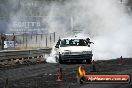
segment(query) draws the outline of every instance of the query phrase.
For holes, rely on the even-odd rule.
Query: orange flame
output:
[[[80,76],[84,76],[86,73],[83,67],[81,66],[79,66],[78,71]]]

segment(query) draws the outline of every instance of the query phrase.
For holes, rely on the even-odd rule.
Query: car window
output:
[[[61,42],[60,46],[62,47],[71,46],[87,46],[87,44],[85,40],[83,39],[65,39],[61,40]]]

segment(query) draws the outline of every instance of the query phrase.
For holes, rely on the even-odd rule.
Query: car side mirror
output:
[[[59,46],[60,45],[56,44],[55,48],[59,48]]]
[[[94,42],[90,42],[93,44],[94,44]]]

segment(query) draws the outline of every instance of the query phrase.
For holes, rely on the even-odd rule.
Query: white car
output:
[[[57,54],[56,59],[60,64],[65,62],[66,61],[72,61],[72,60],[81,62],[85,60],[87,63],[91,63],[93,54],[92,55],[92,51],[90,47],[90,44],[94,42],[90,42],[90,39],[89,38],[83,39],[84,38],[80,38],[74,37],[76,38],[63,38],[59,39],[55,47],[56,54],[56,56]]]

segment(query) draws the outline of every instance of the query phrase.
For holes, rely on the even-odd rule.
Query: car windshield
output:
[[[61,42],[60,47],[73,46],[87,46],[87,44],[85,40],[83,39],[65,39],[61,40]]]

